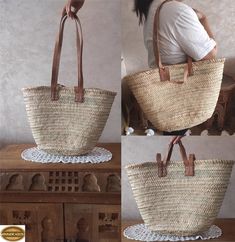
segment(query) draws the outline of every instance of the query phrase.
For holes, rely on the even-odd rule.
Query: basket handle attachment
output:
[[[57,37],[54,49],[53,63],[52,65],[51,86],[51,101],[55,101],[59,99],[58,90],[59,86],[58,81],[59,66],[60,64],[61,52],[63,40],[63,35],[65,22],[68,17],[65,13],[61,18],[58,36]],[[75,96],[75,102],[83,103],[84,99],[83,76],[82,62],[83,48],[83,37],[81,23],[77,15],[75,13],[73,19],[74,19],[76,27],[76,37],[77,55],[78,83],[74,88]]]
[[[153,28],[153,44],[155,59],[156,64],[159,69],[160,80],[163,81],[169,81],[179,83],[183,83],[187,81],[188,76],[192,76],[193,74],[192,63],[192,59],[189,55],[187,58],[187,65],[185,65],[184,72],[184,81],[171,80],[170,74],[169,67],[167,67],[162,64],[160,52],[160,44],[159,40],[160,38],[159,34],[160,24],[160,11],[165,3],[172,1],[173,0],[165,0],[164,2],[160,4],[155,14]]]
[[[157,153],[156,157],[158,169],[158,176],[161,177],[166,177],[167,175],[167,167],[171,158],[174,146],[173,142],[172,141],[169,145],[167,153],[163,160],[160,153]],[[194,163],[195,159],[196,159],[194,154],[190,154],[188,159],[185,148],[182,143],[182,141],[179,141],[177,144],[179,145],[180,151],[183,161],[185,168],[185,176],[194,176],[195,172],[194,171]]]

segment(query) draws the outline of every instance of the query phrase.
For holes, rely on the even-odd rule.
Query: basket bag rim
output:
[[[221,58],[217,59],[203,60],[192,62],[192,66],[195,67],[202,64],[218,63],[222,63],[224,64],[226,59],[224,58]],[[129,74],[124,77],[123,76],[123,80],[125,80],[131,77],[132,78],[136,77],[141,74],[147,72],[149,72],[159,70],[158,66],[153,68],[150,68],[140,71],[132,73]],[[169,65],[165,65],[165,67],[173,68],[178,68],[183,67],[188,64],[186,63],[181,63],[179,64]]]
[[[233,164],[235,164],[235,161],[233,160],[213,159],[210,159],[206,160],[196,160],[194,161],[195,165],[198,165],[206,163],[215,164],[222,163],[226,165]],[[135,169],[139,169],[149,167],[153,165],[157,165],[157,161],[155,162],[144,162],[135,164],[133,163],[125,166],[125,169],[128,170]],[[183,162],[178,160],[177,161],[171,160],[169,164],[169,166],[182,166],[183,164]]]
[[[84,94],[104,94],[112,96],[116,96],[117,94],[117,92],[115,92],[103,89],[97,88],[84,88]],[[51,89],[51,87],[49,86],[38,86],[36,87],[27,87],[20,89],[23,91],[21,92],[25,92],[36,91],[34,92],[41,91],[46,91],[46,90],[50,91]],[[69,93],[74,93],[74,87],[59,86],[60,91],[63,91]]]

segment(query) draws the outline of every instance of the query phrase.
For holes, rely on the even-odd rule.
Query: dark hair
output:
[[[139,19],[139,24],[142,24],[147,18],[148,13],[150,6],[153,1],[154,0],[135,0],[134,8],[134,12],[135,11],[137,16]]]

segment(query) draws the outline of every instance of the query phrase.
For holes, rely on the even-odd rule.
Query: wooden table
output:
[[[86,242],[120,242],[120,223],[121,185],[120,181],[121,171],[120,144],[98,144],[112,152],[113,156],[112,160],[108,162],[97,164],[63,164],[59,163],[44,164],[27,161],[21,159],[21,152],[25,149],[36,145],[28,144],[23,144],[19,145],[11,145],[4,147],[0,151],[0,224],[26,224],[26,242],[75,242],[79,241]]]
[[[223,233],[223,234],[220,238],[211,240],[207,240],[213,242],[235,242],[235,219],[219,219],[214,223],[217,225],[222,229]],[[124,230],[128,226],[140,223],[144,223],[140,221],[123,221],[122,224],[122,235]],[[123,235],[122,238],[122,242],[130,242],[134,240],[132,240],[126,239]],[[196,240],[199,241],[201,240]]]

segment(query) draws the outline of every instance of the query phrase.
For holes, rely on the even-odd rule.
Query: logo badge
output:
[[[0,225],[0,233],[1,237],[0,238],[0,242],[6,241],[13,242],[11,241],[21,242],[25,242],[25,225]]]

